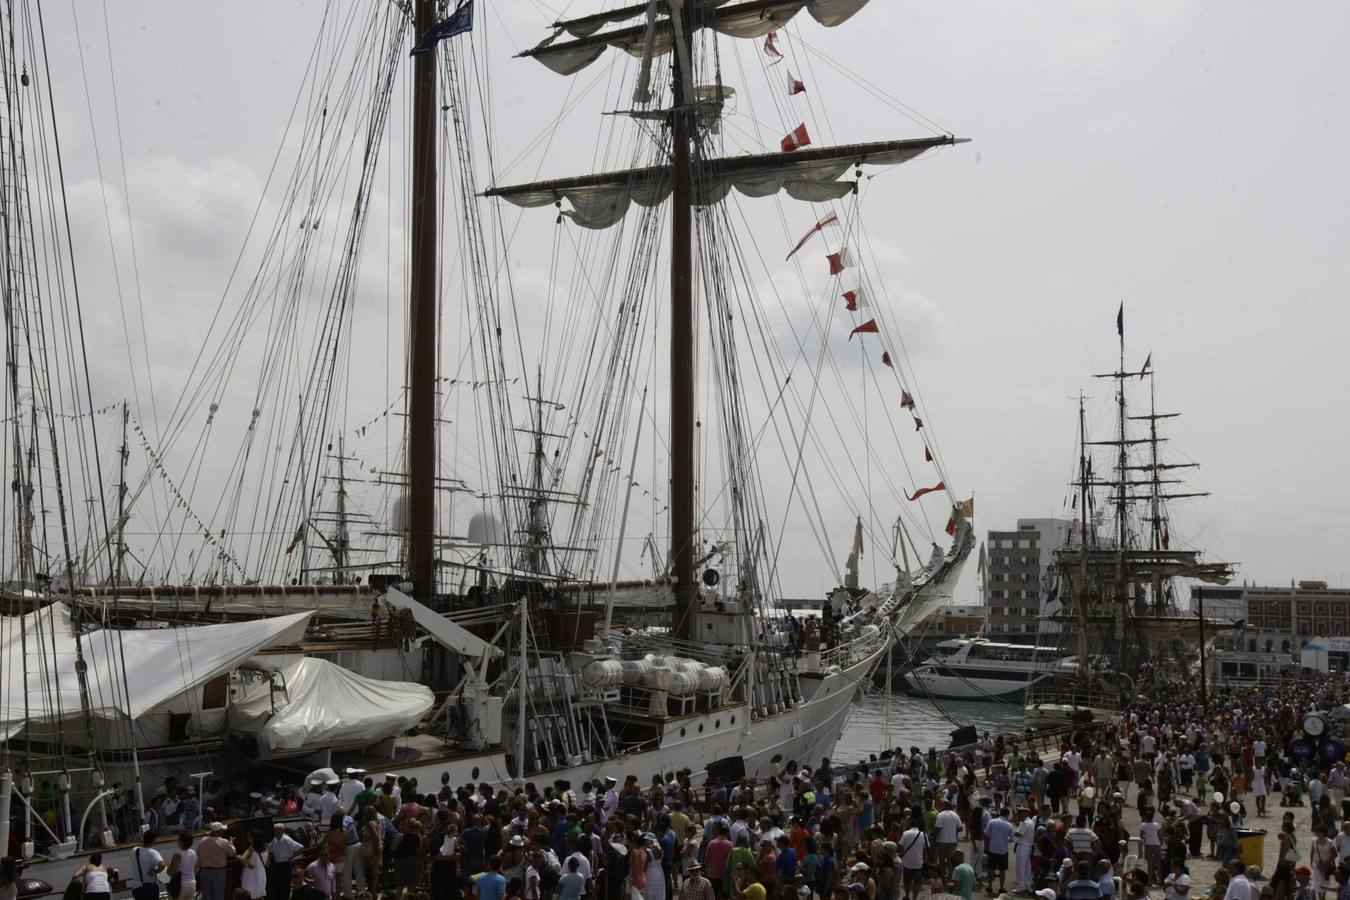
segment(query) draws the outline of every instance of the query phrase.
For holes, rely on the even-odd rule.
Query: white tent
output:
[[[292,657],[279,666],[267,658],[253,660],[252,667],[276,671],[282,676],[277,686],[285,688],[284,694],[278,691],[274,697],[270,684],[259,684],[233,703],[228,717],[231,732],[254,735],[264,757],[288,753],[304,753],[322,749],[369,746],[415,726],[434,704],[434,693],[422,684],[369,679],[321,658]]]
[[[177,628],[143,629],[97,629],[81,634],[79,647],[87,667],[88,704],[93,715],[106,718],[139,716],[180,694],[232,670],[264,648],[300,643],[312,610],[279,617],[244,622]],[[81,689],[76,669],[77,643],[68,606],[58,602],[26,615],[0,617],[0,735],[9,737],[23,729],[25,722],[56,723],[82,715]]]

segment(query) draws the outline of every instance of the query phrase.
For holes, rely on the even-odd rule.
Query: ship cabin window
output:
[[[985,659],[1003,661],[1030,662],[1035,660],[1048,659],[1052,657],[1055,652],[1050,648],[1039,648],[1031,646],[1004,644],[974,644],[969,654],[969,659]]]
[[[209,680],[203,686],[201,710],[221,709],[225,707],[228,693],[228,673]]]

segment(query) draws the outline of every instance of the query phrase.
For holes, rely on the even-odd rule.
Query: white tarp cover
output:
[[[86,664],[89,704],[94,715],[109,718],[125,715],[135,718],[182,693],[230,671],[266,647],[300,643],[312,610],[284,616],[242,622],[167,629],[96,629],[81,636],[82,650]],[[10,736],[23,729],[25,720],[52,723],[82,715],[81,691],[76,670],[76,645],[69,608],[59,601],[24,616],[0,616],[0,734]]]
[[[233,702],[229,715],[230,731],[251,734],[270,752],[303,752],[340,746],[368,746],[415,726],[434,704],[434,695],[428,687],[415,683],[369,679],[321,658],[292,658],[279,666],[265,658],[253,660],[253,667],[279,671],[284,678],[285,694],[278,692],[276,713],[272,713],[272,695],[267,683],[255,684],[243,698]]]

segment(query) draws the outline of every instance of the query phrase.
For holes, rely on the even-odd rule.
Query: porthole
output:
[[[471,772],[471,777],[476,783],[479,778],[480,772],[478,767],[474,767]]]
[[[680,736],[685,738],[686,734],[686,729],[685,727],[681,727],[680,732]]]
[[[736,722],[736,718],[734,714],[730,718],[730,724],[734,725]]]
[[[716,720],[715,719],[714,727],[716,728],[720,728],[720,718]]]
[[[703,733],[704,729],[704,725],[703,723],[699,723],[698,727],[698,731],[699,733]]]

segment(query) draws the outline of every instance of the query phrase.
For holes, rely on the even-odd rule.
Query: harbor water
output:
[[[1022,731],[1023,727],[1023,710],[1020,703],[973,701],[938,701],[912,696],[897,690],[890,696],[889,743],[886,739],[887,730],[886,697],[881,689],[869,689],[852,708],[832,759],[837,764],[857,763],[887,748],[917,746],[925,750],[931,746],[945,748],[949,745],[951,731],[971,724],[981,732],[987,730],[992,734]]]

